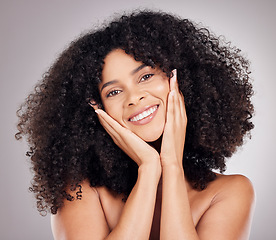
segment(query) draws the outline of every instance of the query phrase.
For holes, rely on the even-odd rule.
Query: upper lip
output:
[[[157,106],[158,108],[159,104],[155,104],[151,105],[149,107],[149,105],[142,108],[136,112],[131,115],[130,116],[128,119],[129,120],[143,112],[155,106]]]

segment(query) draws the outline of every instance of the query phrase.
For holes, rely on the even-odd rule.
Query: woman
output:
[[[212,172],[215,168],[222,173],[225,169],[225,159],[232,155],[253,127],[250,120],[254,110],[250,100],[253,93],[249,77],[248,62],[239,53],[238,49],[226,45],[204,28],[200,28],[187,19],[183,20],[165,13],[143,11],[119,18],[101,29],[85,34],[75,41],[63,52],[19,110],[18,138],[25,134],[30,145],[29,153],[35,173],[31,190],[36,194],[38,210],[43,213],[49,209],[52,214],[52,228],[55,239],[248,239],[254,201],[254,193],[250,180],[240,175],[227,176]]]

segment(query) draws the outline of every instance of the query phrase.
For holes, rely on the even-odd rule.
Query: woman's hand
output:
[[[91,104],[98,116],[100,122],[107,132],[111,137],[117,146],[118,146],[132,159],[136,162],[139,167],[143,164],[150,163],[156,164],[156,163],[160,165],[160,157],[157,151],[143,140],[135,134],[130,130],[126,128],[121,125],[104,111],[100,109],[95,105]]]
[[[160,239],[199,239],[195,228],[191,211],[187,189],[188,183],[185,178],[182,160],[183,155],[186,131],[187,120],[183,96],[178,88],[176,70],[173,71],[173,76],[170,80],[170,91],[167,104],[167,117],[164,130],[160,156],[162,167],[162,199],[160,229]]]
[[[187,119],[184,101],[184,98],[182,94],[179,90],[177,80],[177,74],[176,69],[173,72],[173,76],[170,80],[170,92],[168,97],[166,122],[164,130],[161,148],[161,152],[160,154],[162,167],[163,166],[174,164],[182,168],[182,162],[184,147],[186,131]]]

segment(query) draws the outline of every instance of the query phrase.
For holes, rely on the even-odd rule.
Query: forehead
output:
[[[116,79],[120,79],[120,78],[135,74],[138,71],[142,69],[142,68],[146,65],[141,62],[136,61],[131,55],[126,54],[124,50],[120,49],[117,49],[113,50],[106,56],[104,60],[104,64],[102,74],[102,81],[100,84]]]
[[[130,55],[126,54],[124,50],[120,49],[116,49],[112,51],[105,57],[104,62],[104,64],[103,71],[110,70],[121,70],[121,68],[125,69],[127,68],[134,67],[141,64],[142,63],[137,61]]]

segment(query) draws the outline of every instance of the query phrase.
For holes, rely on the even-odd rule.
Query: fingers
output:
[[[112,129],[116,129],[119,130],[122,126],[116,121],[111,117],[104,111],[100,109],[96,109],[95,112],[97,113],[100,120],[102,124],[106,127],[108,127]]]
[[[185,107],[183,95],[179,89],[177,79],[177,73],[176,69],[172,71],[173,75],[170,79],[170,92],[168,97],[167,110],[167,119],[164,131],[161,150],[161,157],[163,164],[168,164],[177,162],[182,167],[182,159],[186,133],[186,123],[187,125]]]
[[[115,120],[104,111],[98,108],[97,109],[97,105],[91,105],[94,109],[98,116],[99,121],[106,131],[111,137],[115,143],[117,145],[124,151],[132,158],[137,158],[135,152],[130,153],[128,150],[130,146],[130,142],[136,142],[138,137],[134,134],[128,129],[124,127],[118,122]]]
[[[121,146],[124,145],[124,141],[122,139],[120,134],[122,126],[116,121],[111,117],[104,111],[100,109],[97,103],[92,100],[88,103],[94,109],[97,114],[99,120],[101,124],[107,132],[112,138],[113,140],[116,144]]]
[[[133,160],[140,166],[144,162],[148,160],[152,161],[152,159],[156,159],[160,157],[157,152],[150,146],[130,130],[127,128],[123,127],[120,123],[115,120],[104,111],[100,109],[96,109],[95,111],[98,115],[98,117],[102,125],[113,140],[115,144],[119,147]],[[155,155],[155,158],[151,157]]]
[[[173,75],[170,80],[170,89],[171,91],[176,90],[178,91],[177,86],[178,88],[177,83],[177,71],[175,68],[172,72]]]
[[[184,99],[182,92],[179,90],[177,78],[177,70],[175,69],[171,72],[173,73],[173,77],[170,80],[170,95],[172,92],[173,100],[174,101],[170,101],[174,103],[175,108],[173,112],[177,120],[178,119],[186,119],[186,113]],[[169,105],[169,102],[168,103]],[[179,110],[176,110],[177,109]]]
[[[91,100],[88,104],[94,109],[98,116],[99,120],[103,126],[104,128],[108,128],[110,130],[112,129],[121,127],[121,125],[107,114],[106,112],[100,109],[98,104],[95,101]]]
[[[121,146],[124,145],[124,141],[122,140],[119,131],[120,133],[120,129],[121,125],[118,122],[114,120],[106,113],[103,110],[97,109],[94,111],[97,113],[99,121],[104,128],[111,137],[116,144]],[[114,125],[118,124],[117,125],[117,126]]]
[[[105,119],[104,115],[104,111],[100,109],[98,104],[93,100],[90,100],[88,103],[95,111],[97,113],[98,117],[99,120],[102,125],[108,132],[108,133],[111,131],[108,129],[112,127],[112,124],[110,124],[109,125],[108,120]],[[103,112],[103,115],[99,113]]]
[[[119,143],[121,144],[119,145],[124,145],[125,143],[125,138],[124,140],[125,135],[129,130],[120,125],[118,122],[111,117],[104,111],[100,109],[96,109],[95,111],[98,115],[98,117],[102,125],[109,134],[112,137],[116,144]]]
[[[173,90],[174,91],[170,91],[168,98],[167,108],[167,112],[166,121],[168,123],[173,122],[173,118],[175,111],[174,103],[174,99],[175,91]]]

